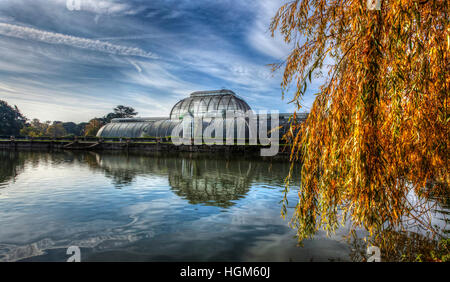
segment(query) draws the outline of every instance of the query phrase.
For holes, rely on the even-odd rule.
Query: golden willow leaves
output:
[[[280,8],[273,19],[271,26],[272,36],[278,30],[294,48],[285,62],[273,66],[274,70],[284,67],[282,86],[284,92],[292,85],[296,86],[294,101],[300,110],[300,101],[314,74],[325,68],[325,60],[334,62],[329,68],[328,78],[318,93],[307,120],[303,125],[291,124],[291,129],[284,137],[292,142],[291,162],[301,166],[301,184],[298,203],[291,223],[298,231],[299,239],[311,237],[320,227],[333,232],[343,222],[351,217],[354,227],[361,226],[372,232],[387,226],[400,227],[406,218],[414,217],[422,226],[428,224],[414,214],[415,206],[407,200],[407,195],[412,189],[421,199],[434,195],[449,195],[449,104],[448,97],[450,80],[449,75],[450,30],[448,13],[450,2],[446,0],[418,0],[383,1],[381,10],[367,10],[366,0],[354,1],[297,0],[288,3]],[[427,183],[433,183],[431,190],[424,188]],[[285,182],[289,186],[291,172]]]

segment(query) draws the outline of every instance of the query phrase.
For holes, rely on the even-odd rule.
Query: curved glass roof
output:
[[[101,128],[97,134],[97,136],[106,138],[115,137],[127,137],[134,138],[145,137],[162,138],[171,137],[173,129],[182,123],[182,120],[171,120],[167,119],[165,120],[139,122],[114,122],[107,124]],[[233,137],[244,137],[249,138],[249,134],[248,121],[244,120],[243,124],[238,122],[237,119],[231,119],[213,118],[208,121],[202,120],[201,123],[200,128],[193,124],[189,127],[182,127],[179,133],[181,137],[188,133],[191,136],[210,136],[215,139],[217,135],[224,139],[227,135],[227,132],[233,132]],[[222,133],[216,132],[216,125],[218,129],[223,131]],[[191,132],[186,133],[183,131],[188,128]]]
[[[144,137],[144,133],[146,129],[151,125],[151,123],[145,122],[127,122],[129,123],[121,122],[113,122],[108,124],[107,124],[101,128],[97,134],[97,136],[106,137],[132,137],[130,138]]]
[[[181,100],[175,104],[170,113],[170,119],[175,120],[182,119],[187,113],[195,117],[216,117],[221,116],[226,112],[240,112],[244,113],[251,109],[249,105],[241,98],[236,95],[232,90],[217,90],[215,91],[200,91],[191,93],[189,97]]]
[[[147,127],[146,127],[144,131],[143,136],[150,137],[167,137],[171,136],[172,130],[173,130],[175,126],[176,126],[183,121],[162,120],[157,121],[153,122]]]

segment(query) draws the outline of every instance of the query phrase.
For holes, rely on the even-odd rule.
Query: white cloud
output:
[[[284,42],[282,36],[277,35],[272,39],[269,29],[271,21],[277,10],[285,1],[262,0],[258,2],[259,6],[257,9],[258,13],[255,21],[252,26],[248,31],[247,36],[247,40],[250,45],[257,50],[262,53],[279,60],[285,58],[290,53],[291,47]]]
[[[0,23],[0,35],[28,40],[32,40],[52,44],[57,44],[69,46],[77,48],[86,49],[106,53],[118,55],[133,56],[148,58],[156,58],[156,56],[139,48],[117,45],[106,42],[62,34],[16,25],[4,23]]]
[[[127,4],[112,0],[51,0],[55,3],[67,7],[68,2],[74,6],[79,3],[80,10],[94,13],[99,14],[109,15],[118,14],[124,14],[131,15],[136,13],[140,11],[140,9],[133,9],[133,7]]]
[[[138,72],[139,73],[143,72],[142,71],[142,69],[139,65],[139,64],[131,60],[128,60],[132,66],[134,66]]]
[[[272,74],[268,66],[255,63],[248,58],[236,52],[231,51],[232,49],[227,46],[225,42],[219,42],[217,45],[211,46],[211,49],[188,49],[178,50],[177,53],[183,58],[185,63],[192,69],[198,71],[225,81],[230,84],[256,91],[266,91],[272,89],[274,85],[279,83],[276,79],[272,78]],[[224,49],[218,51],[217,46],[226,46]],[[219,51],[220,55],[217,55]]]
[[[76,27],[74,31],[90,39],[70,36],[73,32],[56,33],[45,31],[47,26],[19,19],[0,21],[0,50],[4,55],[0,61],[0,70],[7,74],[0,88],[3,96],[23,110],[27,116],[43,119],[84,121],[95,116],[101,116],[110,111],[114,105],[121,104],[132,106],[138,111],[140,116],[167,116],[174,103],[195,91],[228,88],[243,96],[255,110],[267,108],[285,111],[290,106],[281,100],[280,81],[281,72],[273,74],[267,65],[289,53],[289,48],[280,40],[272,39],[267,31],[268,25],[278,6],[277,1],[264,1],[251,4],[262,7],[256,10],[257,15],[245,31],[246,42],[225,36],[210,23],[184,19],[189,31],[168,29],[148,21],[142,23],[128,17],[112,17],[107,15],[125,15],[141,8],[134,7],[99,5],[95,6],[82,5],[82,11],[94,12],[93,16],[87,13],[67,13],[64,0],[51,0],[61,6],[55,11],[54,6],[45,8],[48,15],[56,14],[56,21],[62,26]],[[108,20],[107,25],[101,28],[89,21],[94,15]],[[142,50],[150,46],[159,56],[157,61],[148,59],[157,56]],[[103,56],[82,50],[89,50],[124,56]],[[128,39],[141,48],[126,47]],[[14,79],[18,73],[25,75],[21,82]],[[116,26],[132,33],[114,32]],[[28,40],[25,45],[13,38]],[[269,56],[263,58],[254,49]],[[243,30],[232,25],[230,29]],[[61,48],[61,45],[77,48]],[[94,3],[103,1],[84,1]],[[249,51],[247,44],[253,47]],[[78,109],[81,102],[83,109]],[[40,42],[52,44],[36,44]]]
[[[140,110],[139,111],[139,116],[144,117],[168,117],[171,109],[175,103],[170,99],[161,99],[161,95],[156,95],[159,97],[152,97],[147,93],[127,93],[128,100],[134,104],[139,105]]]
[[[92,0],[81,0],[81,9],[86,10],[97,13],[106,14],[111,14],[120,13],[126,11],[130,9],[129,5],[112,1]]]
[[[87,121],[95,116],[99,117],[110,111],[114,105],[114,101],[109,101],[99,97],[91,96],[82,90],[77,92],[73,91],[65,91],[59,88],[50,88],[44,83],[37,81],[32,81],[18,78],[15,83],[1,83],[0,88],[1,98],[6,100],[10,105],[16,105],[27,118],[38,118],[42,120],[50,120],[71,121],[78,122]]]
[[[158,64],[149,62],[144,62],[139,62],[139,66],[140,72],[133,71],[125,74],[127,81],[132,82],[145,87],[151,87],[163,90],[170,93],[174,89],[183,89],[190,88],[190,83],[183,81],[176,76],[171,73],[159,62]],[[134,62],[134,66],[138,63]]]

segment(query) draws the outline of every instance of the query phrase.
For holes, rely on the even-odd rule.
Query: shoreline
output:
[[[289,161],[290,150],[285,150],[285,145],[280,144],[279,152],[274,156],[260,156],[261,149],[271,147],[260,145],[210,145],[206,144],[198,145],[175,145],[170,142],[122,142],[106,141],[102,142],[86,141],[82,141],[76,142],[69,140],[0,140],[0,150],[34,151],[35,150],[93,151],[122,151],[146,153],[151,152],[189,153],[203,153],[224,154],[238,156],[244,156],[259,157],[266,160],[285,160]]]

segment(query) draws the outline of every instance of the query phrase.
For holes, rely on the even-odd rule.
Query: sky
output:
[[[289,95],[282,100],[281,89],[282,71],[272,73],[268,64],[282,62],[289,53],[290,47],[283,42],[281,36],[272,37],[268,29],[271,19],[284,0],[125,0],[69,0],[69,6],[66,0],[0,0],[0,99],[17,106],[27,118],[32,119],[83,122],[95,117],[103,117],[119,104],[134,107],[141,117],[168,116],[173,105],[193,92],[202,90],[229,89],[245,99],[253,110],[277,110],[281,112],[292,112],[295,107],[289,103]],[[302,102],[304,108],[300,111],[309,111],[318,88],[318,82],[313,82]],[[74,4],[79,1],[80,9]]]

